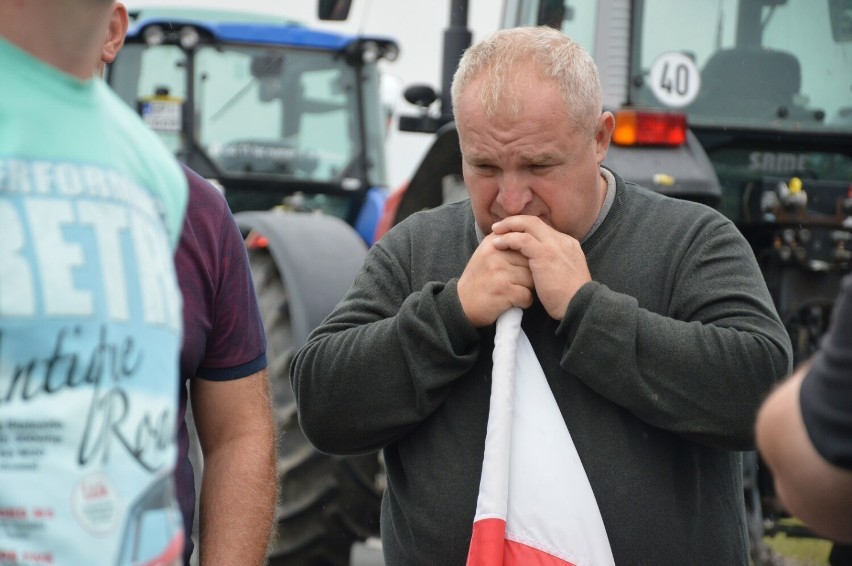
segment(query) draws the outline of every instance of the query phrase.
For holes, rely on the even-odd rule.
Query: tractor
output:
[[[107,72],[108,83],[173,150],[177,158],[221,188],[246,238],[251,268],[267,335],[271,392],[279,434],[279,479],[278,534],[269,556],[271,565],[348,564],[352,544],[378,532],[378,515],[384,476],[378,454],[341,458],[319,453],[306,441],[299,426],[288,371],[291,356],[349,288],[371,242],[387,194],[384,150],[387,116],[380,97],[380,61],[394,61],[399,51],[396,41],[381,37],[350,36],[320,31],[283,18],[249,13],[162,7],[131,11],[131,24],[123,50]],[[336,6],[323,1],[318,4],[321,17],[334,19]]]

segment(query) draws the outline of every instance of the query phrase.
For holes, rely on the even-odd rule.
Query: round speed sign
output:
[[[667,52],[659,56],[652,65],[650,72],[650,86],[653,93],[661,103],[669,107],[679,108],[687,105],[694,100],[700,89],[700,73],[694,61],[686,55],[680,52]]]

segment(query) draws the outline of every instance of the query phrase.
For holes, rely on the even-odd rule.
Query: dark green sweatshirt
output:
[[[616,178],[616,197],[604,221],[583,244],[593,281],[580,288],[562,321],[552,320],[538,303],[524,312],[523,327],[534,348],[575,443],[598,502],[617,565],[726,565],[748,564],[740,450],[753,449],[753,422],[758,406],[775,381],[790,371],[791,349],[749,245],[730,221],[709,207],[662,196]],[[296,356],[290,369],[303,430],[320,451],[351,454],[383,448],[389,484],[382,503],[382,540],[387,566],[460,566],[465,563],[478,491],[489,403],[493,327],[476,330],[465,318],[457,294],[457,281],[478,243],[469,200],[413,215],[373,246],[350,292]]]

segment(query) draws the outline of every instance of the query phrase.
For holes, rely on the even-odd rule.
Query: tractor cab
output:
[[[385,187],[384,129],[386,121],[381,107],[379,59],[393,60],[399,52],[396,43],[388,39],[355,37],[309,29],[296,22],[271,16],[210,10],[159,8],[133,12],[125,46],[108,71],[108,82],[170,146],[181,161],[222,187],[233,211],[264,210],[283,204],[295,210],[321,211],[341,218],[353,225],[367,221],[361,215],[370,204],[370,189]],[[363,230],[365,240],[372,236],[372,227]]]

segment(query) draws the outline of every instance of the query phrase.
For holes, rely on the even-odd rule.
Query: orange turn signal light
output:
[[[612,137],[613,144],[627,146],[634,145],[669,146],[676,146],[683,145],[686,141],[686,115],[682,113],[647,110],[620,110],[615,113],[615,127]]]
[[[253,250],[262,249],[268,248],[268,240],[266,237],[254,230],[252,230],[247,236],[245,241],[247,249]]]

